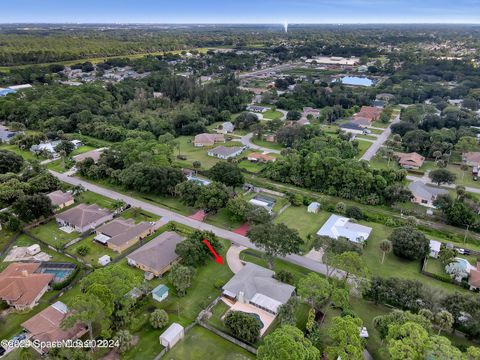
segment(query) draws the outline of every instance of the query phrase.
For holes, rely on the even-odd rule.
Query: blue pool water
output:
[[[364,77],[346,76],[340,79],[340,80],[343,84],[348,85],[362,86],[366,86],[368,87],[373,85],[373,81],[371,79]]]
[[[43,269],[42,273],[53,274],[54,276],[54,282],[60,282],[67,278],[73,270],[74,269]]]

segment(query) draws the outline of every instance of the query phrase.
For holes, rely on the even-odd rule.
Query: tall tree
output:
[[[386,254],[391,252],[393,247],[392,246],[392,242],[389,240],[385,239],[380,242],[379,247],[382,252],[382,258],[381,262],[383,265],[385,257]]]
[[[332,287],[328,281],[328,280],[315,273],[311,272],[306,276],[301,278],[298,283],[297,290],[298,295],[315,308],[318,309],[322,308],[329,300],[331,296],[332,292]]]
[[[271,269],[273,266],[273,258],[277,256],[285,256],[289,254],[300,252],[300,247],[303,243],[303,241],[298,234],[297,230],[291,229],[282,223],[274,224],[269,222],[269,223],[260,224],[253,226],[251,230],[248,233],[249,238],[255,245],[264,250]]]
[[[353,360],[362,359],[363,357],[363,352],[365,345],[363,340],[360,336],[360,330],[363,324],[362,319],[350,316],[346,316],[344,317],[335,317],[333,320],[333,324],[328,330],[328,334],[332,342],[332,345],[327,347],[326,351],[331,359]]]
[[[194,274],[194,269],[189,267],[176,264],[170,269],[169,279],[172,284],[176,290],[179,297],[185,296],[187,289],[191,286],[191,282]]]
[[[236,164],[228,162],[217,162],[208,172],[208,176],[213,180],[224,184],[233,188],[244,185],[244,178],[243,174]]]

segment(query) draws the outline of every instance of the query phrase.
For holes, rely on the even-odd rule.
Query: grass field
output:
[[[0,146],[0,150],[7,150],[15,153],[23,157],[24,160],[36,160],[40,161],[45,159],[40,157],[27,150],[23,150],[18,148],[18,146],[14,145],[5,144],[1,144]]]
[[[248,171],[252,173],[258,173],[262,171],[265,167],[265,165],[264,164],[256,163],[246,160],[242,160],[238,165],[239,167]]]
[[[52,220],[47,223],[33,228],[27,231],[32,235],[57,248],[62,248],[66,244],[80,235],[79,233],[75,232],[68,234],[60,230],[55,220]]]
[[[357,158],[361,158],[363,155],[368,149],[372,144],[371,142],[365,141],[360,139],[358,140],[359,146],[358,144],[359,153],[357,156]]]
[[[316,214],[306,212],[308,207],[304,206],[294,207],[296,206],[290,206],[274,220],[278,223],[283,223],[289,227],[297,230],[304,241],[303,251],[307,252],[311,249],[317,232],[330,215],[329,213],[322,211]]]
[[[202,360],[207,359],[238,360],[256,359],[254,355],[201,327],[196,326],[190,330],[183,341],[177,344],[165,357],[170,360]]]
[[[278,119],[282,117],[283,113],[277,110],[269,110],[263,113],[262,114],[263,118],[269,120],[273,120]]]
[[[256,145],[270,149],[278,150],[282,150],[283,148],[281,145],[275,142],[270,142],[260,139],[253,137],[251,140],[252,143]]]

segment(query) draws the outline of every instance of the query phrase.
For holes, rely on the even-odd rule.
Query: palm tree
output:
[[[393,247],[392,246],[392,242],[389,240],[386,239],[381,242],[380,241],[379,247],[383,254],[381,263],[383,264],[384,263],[384,259],[386,254],[391,252]]]

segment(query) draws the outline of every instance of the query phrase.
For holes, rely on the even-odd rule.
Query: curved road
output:
[[[251,140],[254,135],[253,133],[249,133],[248,135],[242,136],[240,140],[244,146],[248,146],[247,147],[255,150],[259,150],[264,152],[271,153],[280,154],[280,151],[278,150],[267,148],[256,145],[251,142]]]
[[[64,174],[49,170],[52,175],[56,176],[59,180],[72,185],[81,185],[86,189],[112,199],[118,200],[122,200],[134,207],[139,207],[146,211],[162,217],[166,220],[174,221],[199,230],[210,231],[222,238],[229,240],[236,245],[256,250],[260,250],[246,237],[235,233],[215,226],[192,219],[169,210],[109,189],[97,185],[75,177],[70,177]],[[306,268],[312,271],[327,275],[327,267],[326,265],[299,255],[289,255],[282,259],[289,262]],[[340,270],[335,270],[332,272],[331,270],[329,275],[340,278],[344,278],[344,272]]]

